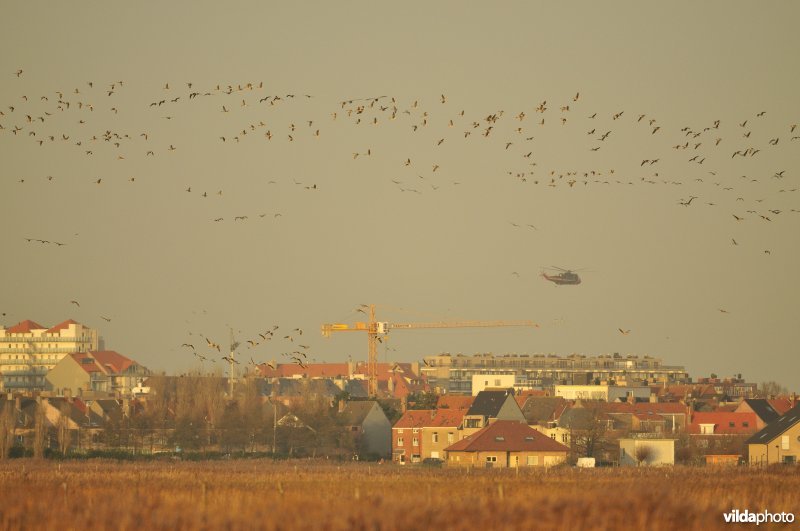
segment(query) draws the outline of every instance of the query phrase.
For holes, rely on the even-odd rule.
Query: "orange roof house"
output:
[[[691,434],[710,435],[731,435],[752,434],[757,432],[757,418],[755,413],[733,412],[696,412],[692,415],[692,419],[687,431]]]
[[[446,459],[448,466],[478,466],[490,468],[495,467],[505,468],[512,467],[551,466],[565,461],[569,450],[566,446],[535,430],[523,422],[498,420],[475,433],[445,448]]]

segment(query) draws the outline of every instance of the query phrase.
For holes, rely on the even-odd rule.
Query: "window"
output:
[[[454,442],[454,433],[450,432],[448,432],[447,437],[447,442],[450,443]]]
[[[553,433],[549,436],[554,440],[556,440],[556,435],[557,434]]]
[[[413,437],[412,444],[414,446],[419,446],[419,442],[418,437]]]
[[[494,382],[496,387],[500,387],[501,385],[501,380],[499,379],[495,379]]]
[[[746,428],[749,427],[749,421],[743,421],[742,426]]]
[[[563,443],[567,443],[568,441],[568,436],[565,432],[563,435],[562,433],[562,441]]]
[[[413,428],[412,431],[412,433],[417,434],[419,431],[419,429],[417,428]]]
[[[397,445],[398,447],[402,447],[404,443],[404,441],[403,437],[398,437],[397,440]]]
[[[529,456],[531,455],[527,456],[526,461],[527,466],[538,466],[538,456]]]
[[[729,427],[732,428],[736,427],[735,426],[735,422],[734,421],[730,421],[729,423]]]
[[[487,456],[486,458],[486,462],[489,463],[493,463],[497,461],[497,457],[495,456]]]
[[[434,443],[438,443],[438,432],[433,432],[432,435],[432,442]]]
[[[401,428],[397,430],[398,434],[402,435],[403,433],[403,429]]]
[[[781,449],[784,450],[788,450],[790,449],[789,442],[789,436],[785,435],[781,437]]]

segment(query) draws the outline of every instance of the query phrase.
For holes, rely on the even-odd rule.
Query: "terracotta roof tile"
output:
[[[449,452],[456,451],[476,452],[481,451],[521,451],[544,452],[565,452],[570,451],[567,447],[521,422],[513,421],[497,421],[482,429],[444,449]]]
[[[45,331],[45,333],[50,334],[54,334],[64,329],[66,329],[72,324],[80,325],[81,324],[71,319],[62,322]]]
[[[446,394],[439,397],[437,401],[437,408],[440,409],[444,408],[453,409],[463,409],[467,410],[471,407],[475,398],[474,396],[454,395]]]
[[[97,364],[94,358],[87,353],[80,353],[72,353],[68,354],[85,372],[89,373],[93,373],[104,372]]]
[[[431,422],[435,415],[435,410],[407,410],[399,420],[394,424],[393,428],[420,428],[425,427]]]
[[[108,369],[108,372],[118,374],[123,372],[133,364],[133,361],[115,351],[91,351],[90,354],[101,366]]]
[[[701,434],[701,424],[714,424],[714,434],[742,434],[755,433],[757,430],[757,419],[755,413],[736,412],[695,412],[692,416],[692,421],[688,428],[688,433]]]
[[[47,328],[33,321],[29,320],[24,320],[11,327],[6,330],[7,333],[15,334],[26,333],[31,333],[32,330],[43,330]]]
[[[781,416],[794,407],[792,400],[785,398],[778,398],[774,399],[769,399],[768,402]]]

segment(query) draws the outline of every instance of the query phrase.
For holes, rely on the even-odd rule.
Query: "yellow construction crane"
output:
[[[522,326],[539,327],[535,322],[528,320],[505,321],[501,320],[487,321],[430,322],[426,323],[393,323],[377,321],[375,315],[375,304],[363,305],[368,308],[368,312],[361,310],[368,314],[369,322],[357,322],[352,325],[338,323],[334,324],[322,324],[321,329],[323,337],[330,337],[333,332],[366,332],[368,339],[368,361],[367,365],[368,383],[368,391],[370,396],[377,396],[377,344],[380,336],[386,336],[391,330],[435,328],[489,327]]]

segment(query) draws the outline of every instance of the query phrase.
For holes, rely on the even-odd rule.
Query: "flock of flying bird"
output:
[[[341,155],[355,165],[380,156],[396,167],[396,174],[385,178],[386,185],[400,192],[421,195],[468,183],[447,173],[450,159],[483,149],[495,152],[502,166],[492,178],[509,177],[522,185],[563,190],[593,186],[659,186],[691,188],[692,194],[675,202],[684,208],[717,207],[723,204],[729,209],[721,218],[732,220],[731,232],[740,222],[754,220],[768,225],[785,212],[800,213],[798,209],[773,204],[780,194],[797,193],[798,187],[788,183],[793,173],[782,168],[761,169],[770,165],[769,157],[782,149],[800,149],[800,132],[794,122],[774,127],[766,135],[761,124],[768,117],[765,110],[736,121],[717,119],[698,126],[672,127],[647,114],[618,109],[608,112],[585,109],[585,99],[578,92],[557,103],[544,99],[512,112],[500,108],[475,114],[454,106],[444,93],[427,105],[420,99],[403,100],[389,95],[345,99],[325,104],[309,94],[266,94],[264,82],[221,84],[199,89],[193,82],[162,84],[155,95],[135,108],[126,108],[128,84],[119,80],[100,85],[88,80],[83,86],[18,95],[0,106],[0,143],[54,149],[59,157],[71,157],[66,147],[89,160],[103,161],[105,173],[111,160],[119,161],[121,178],[134,186],[142,182],[126,165],[129,161],[173,156],[176,151],[196,149],[185,140],[165,139],[171,123],[208,115],[208,127],[193,128],[224,151],[249,144],[257,146],[323,142],[326,137],[341,138],[342,128],[361,128],[372,141]],[[551,137],[565,139],[572,151],[585,150],[583,161],[614,149],[615,169],[595,165],[568,168],[552,164],[544,170],[546,154],[540,145]],[[406,145],[428,146],[417,155],[381,145],[379,130],[388,127],[398,128],[410,137]],[[210,222],[248,223],[257,220],[278,220],[282,212],[243,213],[209,216]],[[650,152],[644,157],[629,154],[624,143],[615,147],[616,138],[643,135]],[[204,199],[225,197],[223,189],[201,191],[197,183],[184,182],[179,189]],[[313,180],[304,182],[292,177],[293,188],[305,194],[326,191],[324,183]],[[126,119],[132,113],[151,121],[152,129],[128,129]],[[102,186],[119,181],[118,177],[96,174],[83,180],[87,185]],[[48,175],[40,179],[20,175],[16,182],[25,187],[35,182],[56,183],[61,177]],[[49,238],[24,237],[28,242],[61,247],[68,244]],[[305,348],[285,355],[300,365],[306,364]],[[539,230],[534,223],[509,221],[513,229]],[[253,347],[272,338],[272,330],[247,343]],[[329,105],[326,115],[307,116],[309,112],[319,112],[320,105]],[[190,343],[185,344],[201,361],[205,359]],[[206,337],[207,345],[220,353],[220,346]],[[678,164],[680,177],[666,176]],[[742,240],[733,234],[730,245],[739,246]],[[11,73],[18,79],[24,79],[23,68]],[[762,197],[750,197],[757,183]],[[281,185],[280,181],[264,179],[265,185]],[[657,171],[669,163],[669,170]],[[618,329],[625,336],[631,331]]]
[[[305,369],[309,360],[308,353],[310,346],[298,342],[295,350],[294,345],[295,339],[303,335],[303,330],[295,327],[289,334],[282,336],[283,340],[292,343],[292,350],[280,353],[285,358]],[[198,348],[192,343],[183,343],[180,347],[191,349],[192,355],[201,362],[209,360],[213,363],[217,363],[213,353],[215,350],[218,356],[223,353],[223,347],[218,343],[203,334],[199,335],[205,340],[208,352],[204,353],[198,352]],[[260,333],[255,338],[246,340],[249,349],[253,349],[276,338],[275,333],[281,326],[274,325]],[[221,355],[220,359],[231,364],[239,365],[241,361],[237,360],[234,353],[239,346],[240,342],[234,341],[229,347],[230,354]],[[264,365],[275,371],[276,367],[272,362],[257,362],[251,354],[249,362],[255,370]],[[315,357],[312,361],[316,361]]]

